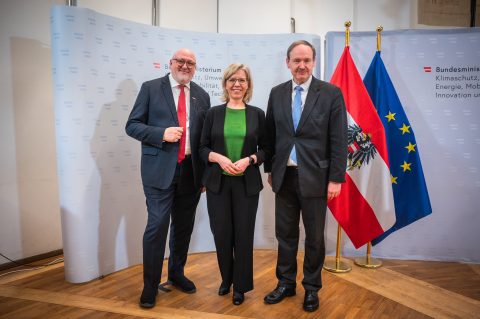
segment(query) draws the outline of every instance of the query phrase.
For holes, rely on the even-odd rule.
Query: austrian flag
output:
[[[346,104],[348,120],[348,149],[346,183],[342,185],[340,196],[328,202],[328,207],[355,247],[358,248],[384,233],[395,223],[395,212],[385,132],[381,121],[365,87],[351,56],[347,45],[345,48],[331,80],[332,84],[337,85],[342,91]]]

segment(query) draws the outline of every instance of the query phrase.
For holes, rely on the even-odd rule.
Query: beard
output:
[[[184,72],[180,70],[172,70],[172,75],[173,77],[178,83],[183,84],[190,82],[193,77],[193,72]]]

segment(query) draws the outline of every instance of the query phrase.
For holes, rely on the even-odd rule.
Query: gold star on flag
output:
[[[401,165],[399,165],[403,168],[403,172],[404,172],[408,170],[412,171],[411,170],[411,167],[410,167],[412,163],[407,163],[405,160],[404,163]]]
[[[410,143],[406,146],[405,147],[408,151],[409,154],[411,151],[415,151],[415,148],[416,144],[412,144],[409,142]]]
[[[395,120],[395,117],[396,113],[391,113],[391,111],[389,111],[389,114],[385,116],[388,120],[389,123],[391,120]]]
[[[393,177],[395,176],[391,175],[391,183],[393,184],[397,184],[397,181],[398,177]]]
[[[402,131],[402,135],[404,135],[406,133],[410,133],[409,128],[410,130],[410,126],[408,126],[404,123],[402,127],[400,128],[398,128]]]

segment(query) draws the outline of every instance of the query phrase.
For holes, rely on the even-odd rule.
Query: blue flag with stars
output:
[[[396,220],[395,224],[388,230],[372,241],[373,245],[377,244],[394,232],[412,223],[421,218],[431,214],[432,210],[422,168],[418,150],[413,131],[380,55],[380,51],[377,51],[365,76],[364,83],[378,113],[384,127],[387,139],[387,144],[394,201]]]

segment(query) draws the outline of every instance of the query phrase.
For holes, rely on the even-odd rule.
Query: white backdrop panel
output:
[[[480,28],[446,30],[408,30],[383,32],[381,45],[382,57],[414,131],[433,209],[432,214],[392,234],[372,250],[373,255],[388,258],[445,260],[475,262],[480,262],[480,233],[478,229],[480,225],[480,174],[479,170],[480,144]],[[367,71],[376,49],[376,32],[351,32],[350,51],[362,78]],[[326,35],[325,78],[329,80],[337,64],[345,43],[343,32],[331,32]],[[358,252],[346,239],[343,250],[344,255],[355,255],[364,254],[364,250]],[[329,227],[328,238],[334,238],[335,227]],[[425,72],[424,67],[431,67],[431,72]],[[336,224],[330,217],[329,224]]]
[[[194,79],[211,95],[212,105],[220,104],[221,88],[220,81],[224,68],[234,62],[246,63],[251,67],[254,83],[254,95],[251,103],[265,110],[271,87],[290,78],[290,73],[285,64],[286,50],[291,41],[305,39],[313,42],[319,52],[320,40],[318,36],[302,34],[287,35],[241,35],[189,32],[143,25],[100,14],[88,9],[58,6],[52,8],[52,49],[55,101],[56,138],[66,278],[70,282],[83,282],[141,262],[141,240],[146,220],[145,202],[140,179],[140,143],[125,135],[124,126],[142,82],[165,75],[168,71],[169,59],[177,49],[185,47],[193,49],[197,53],[198,68]],[[275,248],[273,205],[273,194],[267,186],[260,197],[255,237],[255,247]],[[205,199],[203,195],[199,206],[190,251],[194,252],[215,250],[209,226]],[[319,63],[314,74],[319,75]]]
[[[285,50],[292,41],[302,38],[312,41],[319,52],[320,40],[318,36],[302,34],[266,35],[240,35],[191,32],[147,26],[103,15],[87,9],[60,6],[52,8],[52,51],[55,95],[56,138],[66,276],[70,282],[83,282],[141,262],[141,239],[146,220],[146,212],[139,171],[140,143],[124,135],[124,126],[142,82],[165,75],[168,71],[168,62],[174,51],[182,47],[192,48],[197,54],[198,66],[195,80],[210,93],[213,105],[220,103],[220,79],[224,68],[232,62],[244,62],[252,68],[255,89],[252,104],[265,109],[270,88],[292,77],[285,65]],[[415,132],[433,207],[433,214],[393,234],[373,250],[374,255],[388,258],[480,261],[478,226],[480,219],[476,209],[480,203],[478,196],[480,185],[478,162],[480,138],[479,123],[478,70],[476,81],[463,81],[461,89],[434,89],[444,81],[437,79],[436,67],[477,66],[480,54],[478,29],[445,31],[407,31],[383,33],[382,55]],[[273,194],[268,185],[261,194],[255,236],[255,248],[277,248],[274,233]],[[214,247],[209,227],[205,199],[203,195],[199,206],[190,252],[213,251]],[[361,74],[365,74],[375,49],[374,33],[354,33],[351,42],[351,51]],[[343,48],[343,33],[330,33],[327,39],[326,78],[329,79]],[[326,238],[328,254],[335,254],[336,224],[329,215]],[[365,252],[355,250],[348,240],[343,241],[343,254],[360,255]],[[473,92],[470,98],[443,98],[435,94],[462,93]],[[423,71],[423,66],[432,66],[430,74]],[[319,62],[314,74],[319,76]]]

